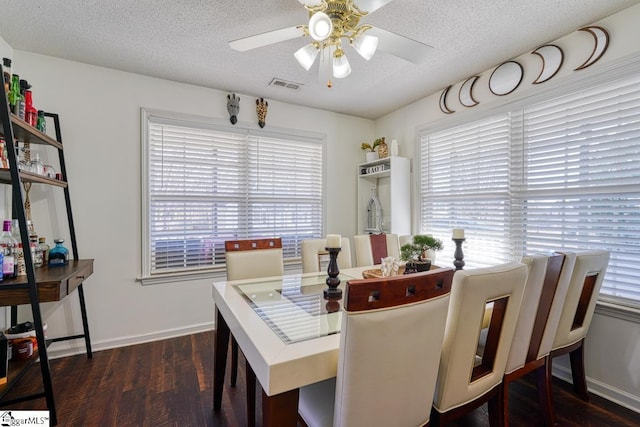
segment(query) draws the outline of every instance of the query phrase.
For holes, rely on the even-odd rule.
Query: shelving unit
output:
[[[0,386],[0,406],[6,406],[15,403],[44,397],[50,414],[50,425],[58,424],[47,349],[50,344],[61,341],[84,339],[88,358],[92,358],[92,354],[83,287],[83,281],[93,273],[93,259],[80,260],[78,253],[68,185],[64,180],[52,179],[29,172],[19,170],[15,147],[16,141],[52,147],[57,150],[61,176],[67,178],[58,114],[44,113],[54,121],[56,140],[37,130],[13,114],[9,111],[6,93],[1,89],[0,106],[0,135],[4,136],[10,168],[0,170],[0,183],[12,186],[13,215],[18,220],[23,248],[29,248],[29,233],[27,225],[22,188],[25,182],[63,188],[70,235],[72,258],[66,266],[34,268],[31,252],[25,249],[24,254],[27,275],[0,282],[0,306],[11,306],[11,325],[17,324],[17,305],[30,305],[39,351],[27,361],[10,360],[7,384]],[[77,289],[83,324],[83,333],[50,339],[45,338],[40,307],[40,302],[59,301],[67,296]],[[11,389],[34,364],[39,357],[43,391],[33,395],[23,396],[9,400],[3,400]]]
[[[359,164],[357,169],[358,179],[358,204],[357,208],[358,216],[358,233],[367,234],[367,208],[372,188],[376,188],[378,198],[382,206],[383,216],[382,231],[386,233],[392,233],[400,235],[410,234],[411,226],[411,205],[410,196],[411,192],[410,169],[410,159],[402,157],[387,157],[370,162]]]

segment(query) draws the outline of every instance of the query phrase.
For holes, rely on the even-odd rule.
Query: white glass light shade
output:
[[[341,50],[337,50],[334,57],[333,62],[333,76],[336,78],[344,78],[348,76],[351,72],[351,68],[349,62],[344,54]]]
[[[318,12],[310,17],[308,26],[309,30],[309,33],[314,40],[318,41],[322,41],[328,38],[333,30],[333,25],[331,20],[329,16],[322,12]]]
[[[297,60],[303,68],[308,71],[313,64],[319,52],[317,45],[313,43],[304,46],[295,52],[294,55]]]
[[[353,39],[352,44],[353,48],[366,60],[370,60],[374,54],[377,48],[378,42],[378,37],[364,34],[360,34]]]

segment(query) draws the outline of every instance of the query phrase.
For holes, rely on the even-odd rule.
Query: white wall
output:
[[[415,158],[417,131],[421,129],[448,127],[462,122],[474,120],[491,109],[532,96],[538,96],[599,72],[629,58],[640,58],[640,46],[637,42],[640,38],[640,4],[597,22],[610,33],[610,43],[607,51],[597,63],[581,71],[572,71],[588,58],[593,48],[593,41],[586,32],[575,31],[558,40],[550,41],[562,48],[565,54],[564,64],[558,74],[547,82],[537,85],[530,84],[540,72],[540,58],[527,52],[515,59],[522,64],[525,71],[522,83],[513,93],[503,97],[494,96],[487,88],[492,69],[482,72],[474,88],[474,97],[481,103],[471,108],[462,106],[457,99],[461,82],[450,82],[454,85],[449,93],[447,104],[456,113],[448,115],[442,113],[439,107],[440,92],[434,94],[376,120],[374,134],[384,136],[389,140],[395,138],[401,142],[401,155]],[[640,412],[640,314],[618,313],[597,309],[587,338],[586,353],[586,365],[589,387],[593,391]],[[570,380],[570,374],[567,370],[568,363],[566,357],[554,362],[556,374]],[[414,233],[417,232],[417,210],[414,205]],[[531,46],[532,51],[539,46]]]
[[[16,50],[14,54],[15,69],[33,85],[34,101],[37,108],[59,113],[80,258],[95,258],[95,273],[84,283],[93,347],[99,349],[213,328],[213,302],[211,296],[211,280],[141,286],[136,280],[141,274],[141,137],[140,107],[206,116],[228,122],[225,92],[146,77]],[[360,140],[372,140],[373,122],[330,112],[269,101],[266,129],[289,128],[326,134],[327,179],[326,230],[348,236],[356,231],[355,191],[355,166],[361,159]],[[51,243],[54,237],[68,234],[64,209],[63,192],[47,187],[34,186],[31,195],[35,229]],[[81,326],[76,293],[59,303],[43,304],[43,315],[49,326],[48,336],[54,336],[81,331]],[[256,128],[255,95],[239,94],[241,98],[239,124]],[[66,348],[64,343],[51,348],[52,355]],[[21,316],[30,314],[26,307]],[[47,132],[53,133],[51,122]],[[82,342],[74,344],[82,350]]]

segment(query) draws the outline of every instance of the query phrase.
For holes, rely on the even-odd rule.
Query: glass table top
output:
[[[281,338],[284,343],[289,344],[338,333],[340,331],[342,304],[342,300],[328,300],[323,297],[323,291],[327,286],[325,282],[327,277],[326,273],[319,273],[315,275],[287,275],[272,281],[257,281],[233,286],[246,300],[259,317]],[[345,282],[355,277],[339,274],[341,282],[340,288],[344,289]]]

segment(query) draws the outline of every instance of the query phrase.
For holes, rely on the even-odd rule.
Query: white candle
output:
[[[341,235],[335,234],[328,234],[326,238],[326,247],[331,248],[340,248],[341,246]]]
[[[464,229],[458,228],[454,228],[453,231],[453,239],[464,239]]]

